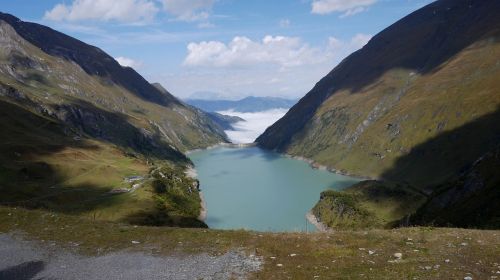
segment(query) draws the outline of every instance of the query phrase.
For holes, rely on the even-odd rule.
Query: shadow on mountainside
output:
[[[52,123],[60,125],[63,133],[71,132],[72,136],[76,135],[81,136],[88,136],[120,147],[125,151],[146,155],[158,159],[185,162],[189,161],[186,156],[179,151],[173,148],[161,138],[160,132],[153,128],[149,131],[138,128],[129,122],[129,117],[119,112],[111,112],[97,107],[89,102],[78,99],[74,99],[64,104],[43,105],[33,100],[25,94],[19,92],[16,88],[0,83],[0,94],[6,97],[7,101],[0,100],[1,106],[5,107],[5,112],[3,112],[3,125],[7,125],[14,120],[33,119],[44,119],[45,121],[52,120]],[[41,115],[38,116],[28,110],[37,112]],[[29,127],[29,123],[25,123],[26,131]],[[10,125],[9,129],[17,129]],[[43,136],[43,129],[39,131]],[[14,105],[14,103],[23,105]]]
[[[482,116],[473,121],[462,126],[442,133],[431,139],[412,148],[409,153],[398,158],[392,167],[381,175],[381,178],[392,181],[406,182],[423,189],[433,189],[434,186],[455,177],[471,168],[473,163],[486,153],[494,149],[500,142],[500,107],[494,112]]]
[[[104,205],[109,206],[112,201],[108,200],[110,189],[88,184],[81,184],[70,186],[66,186],[67,177],[59,172],[57,167],[42,160],[46,156],[61,152],[66,149],[89,150],[96,151],[99,147],[87,144],[83,141],[76,141],[68,135],[63,126],[52,119],[41,117],[21,107],[4,101],[0,101],[0,129],[3,134],[0,143],[0,205],[17,206],[28,208],[38,208],[69,213],[88,211]],[[72,158],[62,158],[60,164],[63,165],[68,160]]]
[[[436,70],[464,49],[479,41],[492,39],[497,44],[500,37],[500,1],[462,0],[439,0],[411,14],[392,25],[371,39],[362,49],[355,52],[345,59],[325,77],[319,81],[311,91],[305,96],[282,118],[264,132],[256,141],[261,147],[285,151],[296,133],[301,132],[305,125],[309,122],[323,102],[337,91],[347,89],[353,94],[370,85],[387,72],[394,69],[405,69],[422,74],[430,73]]]
[[[479,41],[491,39],[498,43],[500,32],[500,2],[496,1],[466,0],[439,0],[409,15],[390,26],[371,39],[362,49],[354,53],[335,68],[326,78],[337,89],[349,89],[354,93],[373,83],[384,74],[393,69],[408,69],[423,74],[433,72],[461,51]]]
[[[23,99],[25,105],[29,106],[30,110],[15,104],[0,99],[0,130],[2,134],[0,141],[0,204],[10,206],[18,206],[30,209],[46,209],[52,211],[74,214],[88,213],[123,202],[123,195],[109,193],[112,187],[107,185],[96,185],[81,178],[69,184],[76,174],[86,178],[88,172],[93,172],[94,176],[108,176],[105,174],[119,167],[107,165],[102,160],[112,152],[103,155],[104,149],[99,143],[107,142],[120,148],[112,153],[123,153],[115,156],[117,158],[128,158],[132,160],[139,155],[150,155],[162,160],[171,160],[177,162],[188,162],[180,152],[175,151],[154,137],[148,138],[135,127],[127,122],[126,118],[119,114],[114,114],[95,107],[90,104],[81,102],[77,105],[62,105],[61,108],[54,107],[52,112],[44,111],[44,107],[32,107],[29,100]],[[66,170],[70,166],[73,174],[63,174],[60,170]],[[36,114],[29,110],[41,112]],[[93,144],[92,138],[98,140]],[[88,168],[98,168],[96,171]]]
[[[415,147],[406,155],[399,157],[392,168],[383,173],[382,178],[388,181],[403,182],[424,190],[430,197],[427,203],[423,205],[411,219],[410,223],[421,225],[452,226],[465,227],[496,228],[500,227],[500,174],[500,107],[494,112],[483,116],[458,128],[443,133]]]

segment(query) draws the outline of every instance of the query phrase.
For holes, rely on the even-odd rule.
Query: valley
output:
[[[272,19],[263,30],[284,35],[269,35],[255,29],[257,12],[242,2],[237,5],[250,14],[228,15],[222,7],[235,7],[236,3],[213,1],[175,5],[174,1],[127,1],[117,6],[105,1],[68,1],[46,8],[54,3],[36,3],[28,12],[9,2],[4,7],[22,14],[21,18],[0,11],[0,279],[465,279],[500,279],[500,79],[500,1],[443,0],[396,4],[392,1],[340,2],[336,0],[316,0],[289,6],[291,21],[268,13],[283,13],[282,9],[259,10]],[[326,33],[335,31],[353,35],[351,40]],[[374,35],[353,32],[360,27]],[[262,38],[242,36],[243,30]],[[91,6],[93,13],[79,13]]]

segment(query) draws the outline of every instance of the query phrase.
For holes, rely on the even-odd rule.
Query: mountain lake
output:
[[[243,229],[259,231],[287,232],[294,231],[315,231],[315,227],[306,220],[306,214],[315,204],[319,200],[321,192],[329,189],[340,190],[359,181],[359,179],[312,168],[307,162],[295,159],[270,151],[264,150],[258,147],[235,148],[229,147],[219,147],[210,149],[192,152],[188,155],[194,163],[205,201],[207,210],[207,217],[205,221],[211,229]]]

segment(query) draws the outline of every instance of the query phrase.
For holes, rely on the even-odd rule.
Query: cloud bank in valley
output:
[[[238,144],[245,143],[253,143],[257,137],[265,131],[265,129],[284,116],[289,109],[278,108],[266,111],[259,112],[253,113],[248,113],[236,112],[232,110],[226,111],[217,112],[226,115],[237,116],[247,121],[234,123],[233,125],[235,131],[225,131],[231,141]]]

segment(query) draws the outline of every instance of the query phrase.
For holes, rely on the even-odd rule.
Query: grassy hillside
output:
[[[312,212],[323,224],[336,230],[345,229],[384,228],[390,228],[401,225],[405,217],[414,213],[419,206],[425,201],[426,196],[408,186],[376,181],[363,181],[348,188],[340,192],[336,191],[326,191],[322,193],[319,202],[313,207]]]
[[[497,124],[499,120],[498,109],[500,105],[499,83],[500,69],[500,4],[496,1],[459,1],[441,0],[427,6],[406,17],[375,36],[367,45],[347,58],[322,80],[284,117],[266,131],[257,141],[263,147],[310,158],[321,164],[350,173],[378,178],[408,182],[422,188],[431,186],[457,174],[498,143],[499,128]],[[440,136],[442,140],[438,145],[430,147],[424,144]]]
[[[118,116],[148,138],[156,138],[169,144],[181,151],[209,146],[225,140],[225,135],[222,128],[213,122],[202,112],[184,104],[168,93],[159,90],[146,81],[131,68],[123,67],[102,51],[58,32],[36,24],[22,22],[6,14],[0,14],[0,28],[2,47],[0,51],[0,84],[4,88],[2,96],[25,106],[34,105],[32,109],[62,120],[96,137],[105,138],[109,136],[107,131],[114,126],[114,120],[109,120],[107,116]],[[27,104],[26,98],[31,100],[34,104]],[[93,109],[88,106],[100,110],[98,115]],[[38,38],[41,34],[48,39]]]
[[[0,140],[0,204],[12,207],[21,207],[31,209],[42,209],[80,216],[95,220],[117,221],[140,224],[191,226],[206,226],[197,220],[200,210],[200,199],[193,180],[185,176],[183,169],[190,163],[182,154],[164,147],[157,158],[147,157],[137,151],[75,133],[74,129],[56,120],[38,115],[19,106],[8,102],[0,101],[0,130],[6,132]],[[154,186],[164,183],[170,187],[160,193]],[[170,178],[162,178],[158,172]],[[137,180],[127,179],[137,177]]]
[[[107,221],[119,221],[137,224],[191,226],[207,227],[204,223],[197,220],[200,210],[200,198],[194,181],[184,175],[184,169],[192,163],[182,152],[189,149],[201,148],[225,141],[224,130],[204,113],[180,102],[168,92],[157,90],[132,69],[122,67],[108,55],[96,48],[41,25],[23,22],[9,15],[0,13],[0,130],[2,134],[0,141],[0,204],[31,209],[42,209]],[[154,187],[160,183],[169,186],[160,192]]]

